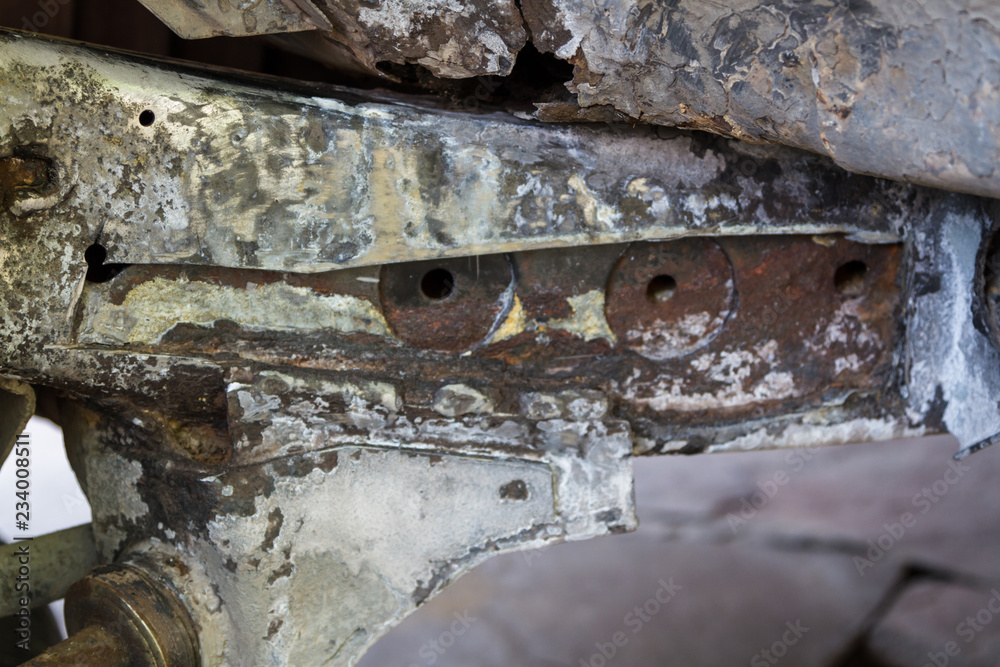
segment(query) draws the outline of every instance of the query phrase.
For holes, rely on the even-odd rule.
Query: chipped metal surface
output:
[[[525,44],[526,36],[523,21],[514,0],[394,0],[376,3],[358,0],[318,0],[318,4],[324,9],[333,25],[329,38],[347,47],[355,58],[373,71],[379,63],[418,64],[440,78],[457,78],[496,74],[505,75],[512,69],[517,54]]]

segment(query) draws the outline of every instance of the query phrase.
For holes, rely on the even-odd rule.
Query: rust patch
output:
[[[50,176],[51,166],[48,160],[38,157],[22,157],[13,156],[0,159],[0,206],[6,209],[18,198],[26,194],[42,192],[50,183]]]
[[[268,524],[264,538],[264,540],[261,545],[261,550],[268,553],[273,547],[275,541],[279,535],[284,521],[283,514],[279,508],[275,508],[270,513],[268,517]]]
[[[652,364],[637,364],[632,376],[620,384],[624,411],[660,420],[672,413],[671,423],[707,423],[797,410],[805,406],[840,401],[854,392],[877,391],[891,380],[892,360],[899,332],[901,245],[868,245],[830,237],[819,239],[805,237],[720,239],[720,244],[732,263],[737,307],[713,342],[690,355]]]
[[[507,500],[520,501],[527,500],[529,495],[528,489],[526,483],[522,480],[514,480],[500,488],[499,494],[501,499]]]

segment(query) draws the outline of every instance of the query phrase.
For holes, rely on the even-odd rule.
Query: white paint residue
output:
[[[859,371],[862,366],[862,362],[855,353],[850,353],[847,357],[837,358],[834,363],[835,367],[835,374],[838,375],[844,371],[849,370],[853,372]]]
[[[698,226],[705,226],[708,222],[707,213],[721,209],[725,209],[734,214],[738,212],[739,206],[738,201],[728,194],[712,195],[708,197],[701,193],[692,193],[683,200],[684,207],[691,214],[693,223]]]
[[[583,212],[585,222],[588,228],[593,229],[600,228],[612,232],[622,216],[615,208],[601,201],[587,186],[579,174],[573,174],[567,181],[570,190],[576,193],[576,202]]]
[[[659,185],[652,182],[648,178],[641,177],[631,180],[626,189],[628,193],[638,197],[648,205],[650,214],[658,221],[665,221],[671,210],[670,198],[665,189]]]
[[[788,372],[772,370],[755,383],[749,383],[749,379],[761,365],[771,366],[774,362],[778,345],[774,339],[751,350],[726,351],[705,353],[691,360],[690,364],[694,370],[719,384],[719,388],[713,392],[691,393],[684,378],[671,376],[658,376],[653,382],[639,382],[636,374],[625,382],[623,394],[628,401],[659,411],[669,410],[694,411],[742,406],[764,400],[780,400],[796,395],[794,376]]]
[[[112,304],[96,290],[90,293],[80,336],[81,342],[103,342],[156,343],[177,324],[186,323],[207,326],[222,318],[250,328],[308,331],[333,330],[347,333],[361,331],[378,335],[389,336],[388,327],[380,312],[369,301],[346,295],[317,295],[311,289],[279,283],[259,285],[253,290],[204,283],[157,278],[134,287],[121,305]]]
[[[823,339],[826,347],[837,344],[845,345],[853,339],[853,346],[866,346],[878,342],[878,337],[868,324],[861,319],[858,300],[850,299],[841,304],[825,330]]]
[[[710,341],[704,337],[720,328],[725,316],[714,315],[707,312],[686,315],[674,324],[657,319],[647,324],[641,329],[634,329],[627,332],[626,339],[639,353],[651,359],[662,360],[685,354]]]
[[[107,506],[115,509],[116,515],[131,521],[135,521],[149,514],[149,508],[137,490],[137,484],[143,475],[142,465],[138,462],[128,460],[115,453],[108,454],[96,454],[86,459],[87,485],[91,492],[114,494],[114,502],[108,504],[91,502],[95,508]]]

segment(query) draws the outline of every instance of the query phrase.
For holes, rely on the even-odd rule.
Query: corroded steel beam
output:
[[[542,126],[503,115],[475,117],[418,107],[403,100],[371,102],[346,91],[279,92],[251,81],[0,32],[0,90],[11,91],[0,111],[0,386],[9,395],[56,395],[69,456],[93,508],[95,545],[102,561],[125,561],[154,576],[191,616],[202,664],[349,664],[386,630],[453,579],[494,553],[634,529],[633,455],[820,445],[952,432],[967,453],[1000,433],[1000,361],[994,269],[999,215],[995,201],[848,174],[823,158],[692,134],[662,138],[647,130]]]
[[[288,82],[250,85],[171,65],[127,57],[112,58],[82,46],[32,38],[0,31],[0,66],[5,104],[0,108],[0,145],[6,153],[49,163],[52,177],[8,204],[16,217],[41,209],[73,219],[84,235],[106,247],[108,262],[206,265],[311,272],[354,266],[553,247],[675,237],[694,233],[844,233],[869,238],[898,239],[901,222],[899,200],[912,196],[907,190],[830,170],[825,163],[802,154],[716,142],[687,134],[660,140],[652,130],[546,126],[505,115],[479,116],[418,108],[405,101],[378,104],[337,88],[282,93]],[[888,205],[872,210],[874,200]]]

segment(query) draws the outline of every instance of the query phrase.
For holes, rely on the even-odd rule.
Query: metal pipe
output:
[[[0,546],[0,617],[12,615],[23,606],[35,608],[64,597],[69,586],[87,574],[90,570],[98,565],[98,556],[91,525],[85,524],[31,539]],[[18,590],[17,585],[29,583],[30,591]],[[28,568],[29,575],[22,575],[22,568]],[[27,601],[28,605],[21,605],[22,600]]]
[[[133,663],[125,644],[119,637],[103,627],[96,625],[90,625],[22,665],[22,667],[50,667],[74,665],[80,667],[127,667]]]

